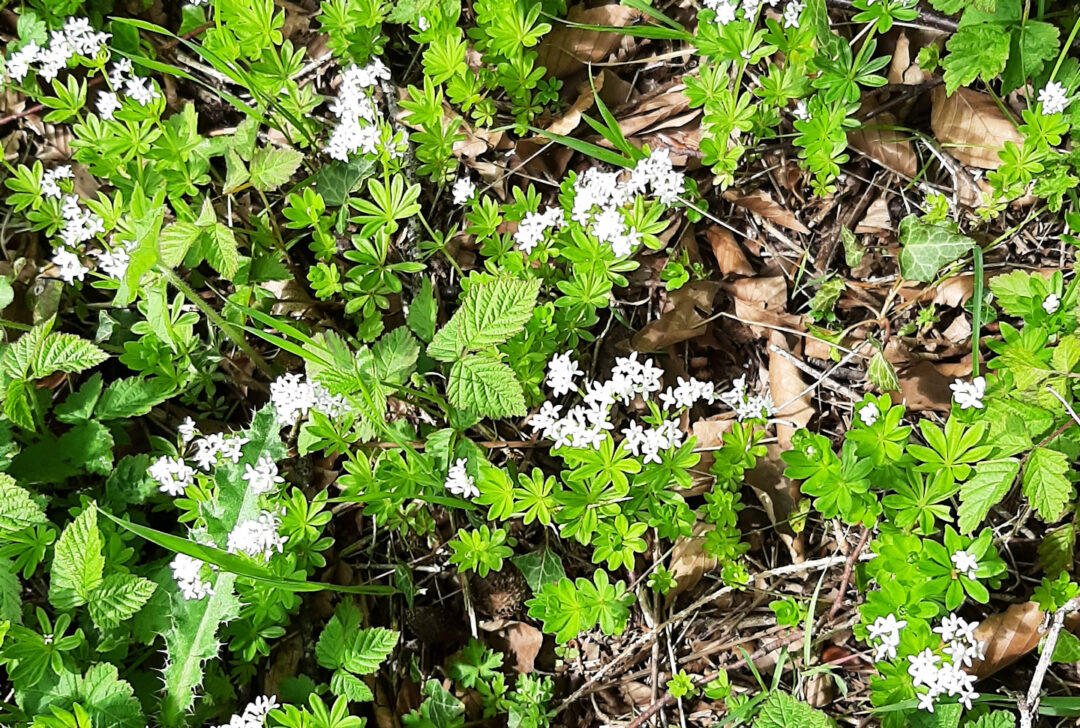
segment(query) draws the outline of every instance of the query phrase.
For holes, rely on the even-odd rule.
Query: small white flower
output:
[[[445,487],[450,493],[465,498],[474,498],[479,495],[479,491],[476,487],[473,477],[469,475],[466,468],[467,464],[467,460],[463,458],[457,460],[449,469],[445,483]]]
[[[430,27],[430,23],[426,17],[420,14],[417,19],[417,23],[418,29],[422,32],[427,31]]]
[[[227,543],[229,553],[245,553],[254,558],[261,558],[265,561],[269,560],[273,552],[281,553],[288,538],[282,536],[277,532],[280,525],[280,513],[263,510],[257,519],[248,520],[238,524],[229,535]]]
[[[96,105],[97,114],[103,119],[108,120],[113,120],[115,112],[121,108],[122,104],[117,94],[113,92],[103,91],[98,94]]]
[[[147,469],[147,474],[158,483],[159,490],[171,496],[176,497],[184,494],[186,488],[193,484],[195,471],[182,460],[162,456]]]
[[[859,411],[859,417],[863,424],[868,427],[872,427],[876,423],[880,416],[880,410],[874,402],[867,402]]]
[[[972,580],[976,579],[976,574],[978,566],[978,560],[971,554],[965,550],[958,550],[951,555],[951,561],[958,572]]]
[[[453,187],[453,204],[460,206],[465,204],[475,196],[476,186],[474,182],[467,177],[459,177],[456,181]]]
[[[555,396],[561,396],[576,388],[573,380],[584,373],[570,357],[569,353],[554,355],[548,365],[548,372],[546,381]]]
[[[181,593],[185,600],[200,600],[215,593],[209,582],[202,580],[201,575],[205,562],[183,554],[177,554],[170,564],[171,571]]]
[[[986,381],[984,377],[980,376],[975,378],[969,383],[959,379],[955,380],[950,386],[955,402],[964,410],[972,408],[982,409],[986,388]]]
[[[178,428],[178,432],[181,438],[181,442],[186,445],[192,441],[194,437],[198,432],[196,425],[192,418],[189,416],[182,422]]]
[[[55,252],[52,262],[57,268],[57,276],[67,284],[71,284],[77,280],[82,281],[89,268],[83,265],[77,255],[65,249],[61,248]]]
[[[220,453],[225,460],[228,460],[237,465],[242,456],[241,447],[249,442],[249,438],[241,436],[234,436],[224,441],[220,449]]]
[[[1038,93],[1037,100],[1042,106],[1042,114],[1047,115],[1063,112],[1069,106],[1070,102],[1065,88],[1063,84],[1059,82],[1050,82]]]
[[[928,686],[936,684],[937,678],[937,666],[942,659],[929,648],[925,648],[921,653],[907,657],[909,662],[908,673],[912,678],[914,686],[924,685]]]
[[[284,483],[284,478],[278,474],[278,469],[273,459],[263,454],[254,466],[250,464],[245,465],[245,472],[241,478],[246,482],[252,493],[259,495],[275,491],[280,484]]]
[[[1046,296],[1042,303],[1042,307],[1048,315],[1053,315],[1060,309],[1061,299],[1059,295],[1053,293]]]
[[[783,23],[785,28],[799,28],[800,17],[805,7],[804,3],[793,0],[785,6],[783,14]]]
[[[802,121],[810,120],[810,114],[805,100],[800,99],[797,103],[795,108],[792,113],[795,118]]]

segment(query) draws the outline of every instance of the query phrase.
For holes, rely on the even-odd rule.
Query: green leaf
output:
[[[380,381],[399,385],[405,381],[415,368],[420,349],[419,344],[406,327],[398,327],[381,338],[372,348],[377,375]]]
[[[406,320],[407,325],[420,340],[426,343],[430,343],[434,335],[437,317],[437,305],[434,295],[431,280],[427,277],[423,277],[420,289],[410,305]]]
[[[357,156],[347,162],[334,160],[327,164],[322,165],[313,178],[314,191],[321,195],[327,207],[339,207],[344,205],[350,193],[359,188],[363,180],[370,176],[374,168],[374,162],[366,156]]]
[[[900,390],[900,384],[895,369],[882,352],[878,350],[867,365],[867,379],[883,392],[891,392]]]
[[[1048,530],[1039,543],[1038,550],[1040,563],[1046,576],[1052,579],[1071,568],[1074,556],[1076,540],[1076,526],[1070,522],[1056,528]]]
[[[954,262],[972,249],[974,241],[967,237],[954,232],[942,226],[926,223],[914,216],[909,216],[901,220],[899,227],[899,240],[902,247],[899,256],[900,273],[905,279],[920,282],[931,282],[944,267]]]
[[[479,355],[469,355],[453,364],[450,372],[447,393],[451,403],[458,408],[470,410],[481,416],[496,418],[523,415],[527,412],[522,388],[508,365],[489,356]]]
[[[208,241],[204,246],[204,250],[207,261],[220,275],[226,278],[231,278],[235,276],[239,267],[239,252],[236,239],[231,228],[221,223],[215,223],[212,230]]]
[[[244,161],[234,148],[230,147],[226,152],[226,175],[222,189],[223,194],[231,194],[236,191],[251,178]]]
[[[102,388],[102,377],[100,373],[96,373],[82,384],[78,390],[67,397],[63,403],[54,408],[54,413],[61,422],[71,424],[88,421],[92,415],[94,407],[100,396]]]
[[[161,264],[168,268],[174,268],[181,264],[190,248],[199,239],[203,231],[193,222],[177,222],[167,226],[162,230],[159,241],[159,252]]]
[[[304,157],[303,153],[290,148],[279,148],[265,147],[256,151],[251,159],[250,170],[250,180],[253,187],[264,192],[274,189],[288,182],[303,161]]]
[[[1060,518],[1066,504],[1073,496],[1073,487],[1065,475],[1069,468],[1068,461],[1064,453],[1043,447],[1037,447],[1032,451],[1024,470],[1022,490],[1024,494],[1030,501],[1032,506],[1041,518],[1048,522],[1053,522]]]
[[[837,724],[821,711],[817,710],[787,694],[779,691],[772,691],[769,695],[753,723],[753,728],[828,728]]]
[[[1007,94],[1023,85],[1026,80],[1038,76],[1042,71],[1046,63],[1056,58],[1059,46],[1059,31],[1057,27],[1047,22],[1030,19],[1012,31],[1008,63],[1002,75],[1002,95]]]
[[[86,603],[101,584],[105,561],[102,553],[103,541],[97,525],[97,506],[90,505],[64,529],[56,545],[52,565],[49,593],[49,601],[58,609],[69,609]]]
[[[922,711],[912,711],[909,715],[909,728],[957,728],[963,712],[962,706],[957,703],[942,703],[937,704],[933,713]]]
[[[1080,661],[1080,638],[1073,634],[1068,629],[1064,629],[1059,632],[1058,640],[1055,646],[1052,656],[1052,661],[1060,663],[1072,663]]]
[[[104,629],[114,627],[132,616],[145,605],[156,589],[154,582],[131,574],[119,573],[107,576],[94,592],[89,603],[90,616],[97,626]]]
[[[331,678],[330,685],[331,690],[335,695],[342,696],[353,702],[369,702],[373,700],[373,696],[366,684],[357,677],[343,669],[334,672]]]
[[[946,47],[949,52],[942,62],[946,91],[949,96],[960,87],[968,85],[980,77],[987,84],[1000,75],[1005,68],[1010,52],[1010,35],[998,24],[980,24],[962,27],[946,42]]]
[[[166,207],[162,204],[157,204],[142,214],[135,210],[130,213],[127,221],[134,229],[134,246],[131,251],[129,264],[115,296],[115,303],[124,307],[133,302],[137,294],[141,279],[160,261],[159,242]]]
[[[377,627],[363,630],[352,635],[350,646],[346,653],[344,660],[344,667],[352,673],[360,675],[370,674],[376,672],[379,666],[391,653],[396,645],[399,638],[399,632]]]
[[[552,549],[544,549],[514,557],[510,560],[519,569],[534,593],[539,591],[544,585],[555,583],[565,578],[565,571],[560,558]]]
[[[1015,728],[1016,723],[1015,718],[1011,712],[1000,710],[996,710],[982,715],[965,725],[965,728]]]
[[[998,503],[1010,489],[1019,471],[1020,463],[1015,457],[980,462],[975,468],[975,474],[959,488],[960,505],[958,509],[958,526],[961,533],[966,534],[970,533],[980,525],[994,505]]]
[[[15,566],[10,559],[0,558],[0,623],[7,622],[21,625],[22,587]]]
[[[20,531],[26,528],[47,523],[47,518],[43,508],[33,499],[28,491],[18,486],[13,478],[5,473],[0,473],[0,533]]]
[[[33,378],[40,379],[58,371],[76,373],[100,364],[108,358],[108,354],[92,343],[74,335],[57,333],[47,336],[37,350],[31,363],[30,370]]]
[[[105,391],[98,402],[95,413],[100,420],[105,421],[133,417],[147,414],[153,406],[165,401],[172,393],[172,385],[163,378],[146,379],[138,378],[128,378],[113,381]]]
[[[539,290],[540,283],[539,279],[524,281],[514,278],[499,278],[482,283],[474,282],[467,292],[463,303],[444,328],[437,333],[428,349],[429,356],[444,361],[452,361],[465,352],[473,351],[503,343],[522,329],[531,317]]]

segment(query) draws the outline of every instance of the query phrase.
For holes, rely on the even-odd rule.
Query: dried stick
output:
[[[862,535],[856,546],[848,557],[842,576],[837,597],[826,617],[826,624],[833,620],[843,604],[843,597],[849,583],[853,567],[861,552],[867,543],[870,535],[870,530],[864,527]]]
[[[1043,681],[1052,659],[1053,653],[1067,615],[1080,610],[1080,597],[1070,600],[1052,615],[1043,646],[1043,649],[1033,675],[1027,694],[1018,700],[1018,705],[1020,713],[1020,728],[1032,728],[1034,715],[1037,713]]]

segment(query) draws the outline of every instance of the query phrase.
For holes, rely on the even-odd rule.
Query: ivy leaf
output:
[[[981,78],[986,83],[992,81],[1004,71],[1010,52],[1010,36],[1000,25],[987,23],[962,27],[947,42],[946,47],[949,53],[942,62],[947,95],[952,95],[959,87],[968,85],[977,78]]]
[[[250,170],[250,182],[255,189],[265,192],[276,188],[286,183],[301,164],[304,158],[303,153],[290,148],[279,148],[265,147],[256,151],[251,159]]]
[[[769,695],[753,723],[753,728],[829,728],[835,726],[835,722],[824,713],[812,707],[781,691],[772,691]]]
[[[565,577],[565,571],[560,558],[553,550],[545,548],[539,551],[514,557],[510,560],[521,572],[532,591],[537,592],[546,585],[556,583]]]
[[[867,365],[867,379],[883,392],[890,392],[899,391],[900,385],[895,369],[882,352],[878,350]]]
[[[1037,447],[1032,451],[1024,471],[1022,488],[1024,493],[1040,517],[1047,522],[1053,522],[1061,517],[1065,505],[1073,496],[1073,487],[1065,475],[1069,468],[1067,457],[1064,453],[1043,447]]]
[[[526,414],[526,407],[522,388],[508,365],[490,356],[482,355],[469,355],[454,363],[450,372],[447,392],[451,403],[458,408],[470,410],[482,416],[496,418]]]
[[[901,220],[899,227],[899,240],[902,247],[899,256],[899,263],[901,274],[907,280],[927,283],[933,281],[942,268],[957,260],[972,249],[975,243],[969,238],[954,232],[942,226],[927,223],[914,216],[909,216]]]
[[[86,603],[101,584],[105,561],[102,553],[103,541],[97,525],[97,509],[93,504],[89,506],[63,530],[55,548],[49,591],[49,601],[58,609],[70,609]]]
[[[442,361],[452,361],[465,352],[474,351],[503,343],[522,329],[531,317],[539,290],[540,279],[526,281],[510,278],[498,278],[487,282],[474,282],[469,289],[461,306],[446,325],[437,333],[428,349],[429,355]]]
[[[90,615],[96,626],[105,629],[115,627],[132,616],[145,605],[156,589],[154,582],[131,574],[118,573],[106,577],[98,588],[94,591],[89,604]]]
[[[960,505],[958,509],[958,526],[961,533],[966,534],[970,533],[982,523],[991,508],[1001,500],[1010,489],[1019,471],[1020,463],[1015,457],[984,461],[975,466],[975,475],[960,486]]]

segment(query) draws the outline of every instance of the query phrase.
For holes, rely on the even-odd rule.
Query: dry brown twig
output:
[[[1018,706],[1020,713],[1019,728],[1032,728],[1034,715],[1037,714],[1042,684],[1049,667],[1055,647],[1067,616],[1080,610],[1080,596],[1070,600],[1052,615],[1047,629],[1042,651],[1026,695],[1022,696],[1018,701]]]

